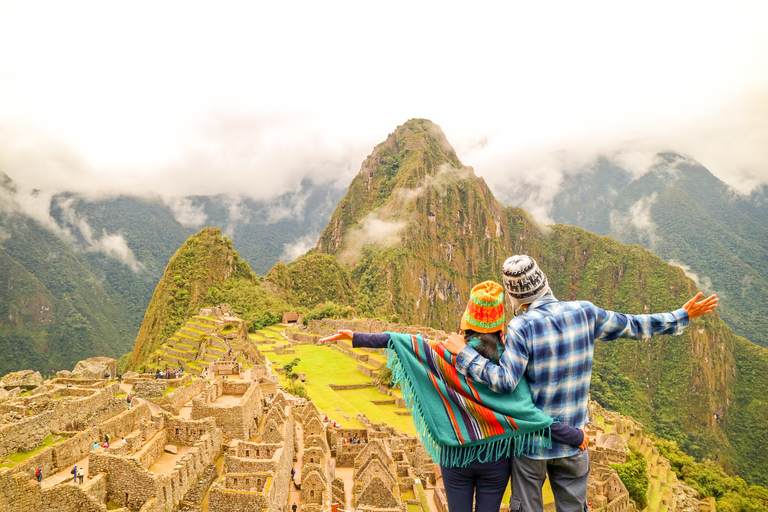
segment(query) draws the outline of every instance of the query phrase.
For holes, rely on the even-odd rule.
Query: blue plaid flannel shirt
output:
[[[689,322],[687,311],[682,308],[673,312],[647,315],[627,315],[599,308],[587,301],[560,302],[550,294],[538,299],[531,304],[527,312],[509,321],[504,353],[497,365],[484,358],[468,345],[457,355],[456,366],[459,372],[476,381],[484,383],[498,393],[511,393],[524,373],[529,383],[534,404],[545,413],[567,425],[580,428],[589,423],[588,402],[595,339],[612,340],[619,338],[643,339],[656,334],[680,334]],[[553,441],[552,448],[530,458],[547,459],[571,456],[579,452],[579,448]]]

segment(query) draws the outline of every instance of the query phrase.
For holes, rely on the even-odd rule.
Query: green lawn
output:
[[[10,461],[0,465],[0,467],[6,467],[11,468],[22,462],[32,456],[38,453],[45,448],[56,444],[67,439],[66,437],[62,436],[54,442],[53,438],[57,435],[52,434],[43,440],[44,445],[29,452],[20,452],[4,457]]]
[[[277,365],[287,364],[296,357],[302,359],[295,368],[296,372],[305,373],[307,377],[305,384],[308,394],[321,411],[344,426],[358,427],[359,423],[355,418],[358,413],[365,413],[372,422],[383,422],[411,435],[416,433],[410,417],[396,415],[394,411],[406,411],[393,405],[374,405],[370,400],[386,400],[391,397],[378,393],[375,388],[333,391],[327,384],[345,385],[370,383],[371,379],[357,371],[357,361],[327,346],[307,345],[294,345],[296,354],[268,354],[268,358]],[[336,406],[351,419],[346,421],[336,410]],[[280,376],[281,382],[285,383],[284,377]]]

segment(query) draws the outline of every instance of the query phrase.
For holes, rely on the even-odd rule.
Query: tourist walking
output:
[[[481,512],[498,512],[510,477],[512,452],[536,453],[550,443],[550,437],[582,449],[586,448],[585,436],[582,430],[557,423],[535,407],[527,386],[519,386],[514,395],[496,394],[485,386],[471,383],[453,367],[453,358],[443,343],[425,340],[420,336],[392,333],[370,334],[341,330],[337,334],[318,341],[352,340],[352,347],[389,348],[387,356],[393,372],[393,381],[400,384],[409,410],[425,447],[433,460],[439,464],[450,512],[472,511]],[[503,286],[492,281],[485,281],[472,289],[467,307],[461,319],[462,339],[496,361],[504,351],[503,337],[504,321]],[[359,443],[357,436],[350,436],[349,443]]]
[[[73,476],[73,483],[76,483],[77,485],[77,473],[78,469],[76,465],[75,465],[71,471],[71,473]]]
[[[127,407],[130,411],[131,408],[132,402],[132,396],[130,392],[129,392],[126,397],[126,401]]]
[[[42,468],[40,467],[39,466],[36,470],[35,476],[36,476],[38,482],[41,482],[42,478]]]
[[[713,295],[699,302],[703,294],[699,293],[678,310],[667,313],[644,315],[626,315],[602,309],[586,301],[560,302],[553,296],[546,276],[531,256],[517,255],[507,259],[503,265],[504,285],[514,312],[522,308],[525,312],[515,317],[508,323],[504,351],[498,361],[485,355],[466,343],[464,337],[453,333],[446,341],[446,348],[456,356],[456,369],[462,374],[498,393],[512,393],[523,384],[530,389],[536,406],[565,425],[582,428],[589,422],[588,401],[595,339],[610,341],[619,338],[641,339],[659,334],[679,334],[692,319],[710,312],[717,307],[718,297]],[[542,486],[548,475],[558,512],[584,511],[587,505],[586,496],[589,471],[589,452],[555,439],[551,446],[539,452],[512,457],[513,495],[509,509],[539,512],[543,510]]]
[[[78,469],[77,475],[79,480],[79,484],[83,484],[84,478],[84,471],[82,467]]]
[[[294,468],[291,468],[290,475],[291,481],[295,483],[294,479],[295,475],[296,472]]]
[[[295,503],[293,503],[291,507],[292,512],[296,512],[297,510],[297,504]]]

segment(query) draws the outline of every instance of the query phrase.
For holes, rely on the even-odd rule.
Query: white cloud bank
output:
[[[101,237],[94,233],[92,228],[86,219],[78,215],[72,207],[73,199],[66,199],[57,202],[57,206],[61,209],[63,220],[75,228],[82,238],[84,245],[80,244],[76,235],[65,225],[61,225],[50,214],[53,198],[51,194],[34,190],[30,191],[20,187],[6,188],[0,186],[0,211],[10,217],[19,214],[28,216],[42,225],[76,250],[88,252],[98,252],[118,261],[136,273],[146,270],[144,264],[137,260],[136,256],[128,246],[122,235],[115,233],[110,234],[106,230],[102,230]],[[11,235],[7,229],[0,227],[0,242],[7,240]]]
[[[130,7],[108,2],[49,3],[2,2],[0,15],[0,169],[28,188],[96,194],[158,194],[164,198],[235,193],[243,198],[270,199],[288,191],[303,179],[348,183],[367,153],[398,125],[413,117],[427,117],[442,127],[461,158],[504,199],[517,186],[539,187],[524,206],[538,216],[562,180],[600,154],[623,154],[641,168],[658,150],[680,152],[701,162],[720,178],[743,192],[768,179],[768,30],[768,3],[743,0],[712,8],[697,2],[648,1],[640,5],[604,2],[438,4],[394,1],[383,11],[372,4],[339,2],[324,3],[236,2],[214,6],[184,2],[134,2]],[[186,211],[190,224],[201,217]]]

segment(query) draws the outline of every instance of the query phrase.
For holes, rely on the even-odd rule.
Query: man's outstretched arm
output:
[[[609,341],[619,338],[639,339],[661,334],[681,334],[685,327],[689,325],[690,320],[711,312],[717,307],[718,297],[714,294],[703,300],[699,300],[703,295],[700,291],[679,309],[665,313],[634,315],[624,314],[599,308],[587,303],[596,312],[594,338]]]

